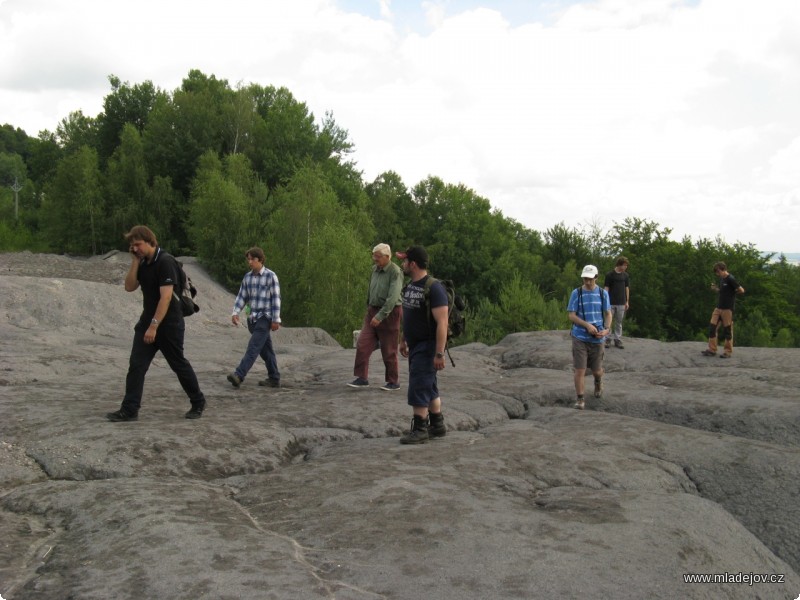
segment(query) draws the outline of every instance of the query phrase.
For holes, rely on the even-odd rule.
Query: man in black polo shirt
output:
[[[125,291],[132,292],[141,287],[143,300],[143,311],[134,329],[134,337],[126,383],[125,395],[120,410],[106,414],[108,419],[115,422],[137,420],[142,397],[145,375],[157,351],[161,352],[170,367],[176,374],[182,387],[190,399],[191,409],[184,415],[188,419],[200,418],[205,407],[205,399],[200,389],[196,375],[183,352],[185,325],[179,302],[173,298],[174,286],[180,285],[178,267],[174,258],[159,247],[154,233],[147,226],[134,226],[125,237],[132,256],[132,262],[124,283]]]

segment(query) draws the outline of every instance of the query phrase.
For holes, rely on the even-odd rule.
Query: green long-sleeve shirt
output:
[[[395,307],[401,304],[401,292],[404,279],[402,271],[399,266],[390,261],[384,268],[373,265],[368,294],[368,305],[374,307],[380,307],[379,312],[374,316],[380,321],[384,320]]]

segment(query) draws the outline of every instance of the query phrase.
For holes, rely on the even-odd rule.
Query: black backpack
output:
[[[193,301],[197,294],[197,290],[183,268],[183,264],[172,256],[175,263],[180,286],[180,294],[173,288],[173,298],[178,301],[182,313],[184,317],[191,316],[200,311],[200,307]]]
[[[430,289],[433,284],[438,281],[443,285],[447,294],[448,302],[448,325],[446,346],[446,350],[453,366],[455,365],[449,350],[450,340],[461,335],[465,331],[466,325],[465,310],[466,304],[463,298],[457,294],[452,280],[437,280],[429,275],[425,283],[424,295],[428,313],[428,321],[432,321],[432,313],[429,301]]]

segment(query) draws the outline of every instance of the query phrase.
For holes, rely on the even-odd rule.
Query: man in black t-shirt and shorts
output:
[[[413,414],[411,430],[399,440],[404,444],[423,443],[434,437],[443,437],[446,433],[438,388],[437,372],[445,368],[444,352],[446,348],[448,321],[448,297],[444,286],[438,281],[431,282],[427,271],[428,255],[423,246],[412,246],[404,252],[397,252],[396,256],[402,260],[402,271],[412,279],[402,292],[403,321],[400,348],[401,355],[409,359],[408,404],[412,406]]]

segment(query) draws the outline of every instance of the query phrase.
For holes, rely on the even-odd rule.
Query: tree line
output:
[[[284,322],[290,326],[321,326],[345,345],[363,318],[372,245],[383,241],[398,250],[415,243],[428,247],[434,276],[453,279],[468,303],[468,330],[459,342],[495,343],[512,332],[568,328],[566,301],[584,264],[596,264],[604,274],[620,254],[630,258],[631,309],[626,318],[626,335],[671,341],[704,339],[716,297],[710,290],[713,263],[722,259],[748,292],[737,304],[736,345],[789,347],[800,345],[800,268],[784,259],[765,256],[750,244],[729,244],[720,239],[672,240],[670,228],[633,216],[604,230],[593,224],[570,226],[560,222],[540,234],[505,216],[472,189],[431,176],[409,187],[394,171],[387,171],[368,183],[349,156],[355,146],[330,112],[319,119],[287,89],[256,84],[231,86],[227,81],[192,69],[177,90],[166,92],[148,81],[131,85],[112,75],[101,113],[93,117],[77,111],[34,138],[6,123],[0,130],[0,252],[25,250],[86,255],[126,249],[121,234],[135,224],[148,224],[171,253],[194,255],[221,284],[234,293],[246,268],[244,251],[255,244],[265,248],[267,264],[281,279]]]

